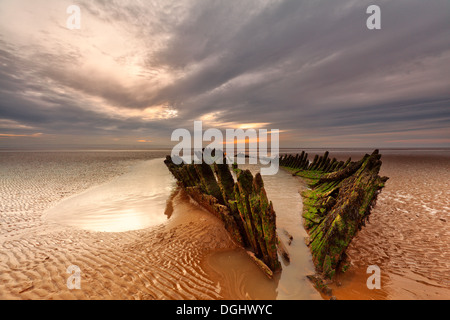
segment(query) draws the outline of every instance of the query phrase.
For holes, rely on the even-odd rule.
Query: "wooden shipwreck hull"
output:
[[[222,220],[225,227],[235,241],[247,249],[247,253],[268,276],[272,277],[274,272],[281,270],[281,265],[278,259],[278,239],[276,231],[276,215],[272,204],[268,199],[261,176],[258,172],[254,178],[249,170],[241,170],[233,166],[237,178],[235,183],[230,167],[226,164],[219,164],[209,165],[204,162],[200,164],[190,164],[182,163],[178,165],[173,162],[171,157],[167,156],[164,162],[181,187],[199,204]]]
[[[301,177],[307,182],[309,189],[303,192],[303,212],[304,226],[310,235],[307,240],[318,275],[323,279],[332,279],[341,266],[341,262],[345,260],[345,251],[354,237],[368,219],[378,195],[388,178],[379,176],[381,165],[381,156],[377,149],[370,155],[366,154],[361,160],[353,162],[350,158],[345,162],[329,158],[328,151],[322,156],[315,155],[313,162],[308,159],[308,154],[304,152],[296,155],[285,155],[280,158],[280,165]],[[289,262],[289,257],[286,248],[280,241],[276,232],[276,215],[271,202],[267,197],[262,178],[258,172],[254,178],[249,170],[240,170],[233,164],[233,170],[236,174],[236,182],[229,166],[224,164],[175,164],[168,155],[164,162],[179,184],[195,201],[223,221],[225,227],[235,241],[247,249],[247,253],[269,277],[282,268],[277,253]]]
[[[375,204],[377,196],[389,178],[378,176],[382,161],[377,149],[370,155],[366,154],[361,160],[354,162],[349,159],[345,162],[329,158],[328,151],[322,156],[316,155],[312,162],[308,161],[308,156],[305,152],[295,155],[285,155],[280,158],[280,165],[292,171],[294,175],[304,178],[310,188],[303,192],[303,210],[304,226],[310,235],[306,242],[310,249],[316,269],[322,277],[332,279],[345,257],[345,252],[351,241],[368,219],[372,208]]]

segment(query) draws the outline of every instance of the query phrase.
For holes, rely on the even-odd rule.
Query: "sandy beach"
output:
[[[144,152],[5,152],[1,154],[1,173],[0,299],[261,299],[275,299],[279,296],[320,300],[320,296],[305,278],[305,274],[313,272],[313,265],[300,235],[291,249],[301,248],[292,254],[299,257],[297,264],[274,280],[269,280],[249,258],[243,249],[234,243],[219,220],[196,204],[177,188],[160,157],[166,153]],[[271,190],[275,199],[279,195],[295,198],[295,204],[284,222],[280,219],[280,226],[290,228],[293,235],[301,229],[301,222],[297,218],[302,206],[297,188],[293,187],[288,194],[278,192],[276,187]],[[81,289],[75,290],[67,288],[68,268],[73,265],[81,269]],[[299,280],[299,285],[291,282],[291,275]],[[291,183],[297,184],[297,180],[286,174]],[[290,220],[295,219],[295,231]],[[285,182],[283,176],[277,183]]]
[[[304,232],[300,220],[302,182],[285,172],[265,179],[266,189],[278,212],[277,223],[281,237],[284,229],[295,236],[289,249],[293,258],[290,265],[283,264],[283,272],[273,280],[267,279],[238,246],[232,241],[219,220],[193,203],[182,191],[174,192],[174,186],[168,190],[156,185],[169,174],[142,172],[166,152],[91,152],[0,152],[0,299],[322,299],[304,276],[313,272],[311,259],[303,242]],[[447,273],[450,268],[450,234],[448,224],[450,218],[449,187],[450,158],[448,154],[397,154],[389,153],[383,155],[382,174],[391,178],[380,195],[369,224],[355,238],[347,252],[352,268],[338,278],[339,285],[331,286],[337,299],[450,299],[450,287]],[[368,290],[366,268],[374,264],[381,268],[382,286],[381,290]],[[81,269],[81,290],[72,290],[67,287],[67,267],[75,265]],[[137,190],[126,186],[143,174],[147,175]],[[104,207],[109,201],[120,214]],[[152,199],[153,207],[142,201],[146,196]],[[95,212],[95,203],[102,209]],[[127,218],[115,220],[118,216]]]
[[[181,193],[172,197],[173,209],[167,222],[148,228],[124,232],[96,232],[54,222],[43,217],[44,212],[64,199],[106,182],[125,173],[142,160],[154,158],[159,155],[144,153],[1,153],[1,171],[0,299],[220,299],[219,290],[204,272],[200,264],[205,254],[213,250],[234,249],[234,245],[217,219],[189,202]],[[81,290],[69,290],[66,283],[69,276],[66,268],[76,264],[81,270]]]
[[[448,274],[450,267],[450,152],[446,150],[381,150],[383,163],[380,174],[390,178],[380,195],[370,217],[370,221],[353,240],[347,251],[351,267],[347,273],[340,276],[339,281],[342,286],[333,286],[334,294],[341,299],[450,299],[450,279]],[[369,265],[378,265],[381,271],[381,290],[369,290],[366,285],[366,281],[369,276],[366,272]],[[350,156],[357,158],[359,154],[346,154],[343,158]]]

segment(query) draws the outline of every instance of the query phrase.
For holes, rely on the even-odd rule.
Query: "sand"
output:
[[[87,230],[55,222],[44,218],[44,212],[62,200],[108,181],[124,173],[142,160],[154,158],[155,154],[141,153],[1,153],[0,158],[1,223],[0,234],[0,299],[221,299],[220,290],[199,265],[210,251],[231,250],[236,247],[218,220],[193,204],[180,192],[173,196],[171,218],[157,226],[124,232],[102,232]],[[67,267],[75,265],[81,269],[81,290],[70,290],[67,286]]]
[[[292,263],[283,263],[283,272],[271,280],[252,262],[243,249],[233,242],[220,221],[194,203],[181,191],[176,189],[174,181],[161,159],[153,159],[164,154],[147,153],[111,152],[68,153],[49,152],[45,153],[0,153],[1,170],[0,175],[1,196],[0,279],[0,299],[322,299],[306,278],[314,269],[309,252],[303,241],[305,234],[301,224],[301,198],[297,190],[302,184],[286,172],[267,178],[266,191],[279,212],[277,221],[281,238],[286,240],[285,230],[296,238],[289,247]],[[71,276],[66,269],[73,265],[80,268],[81,289],[74,290],[67,287],[67,279]]]
[[[347,251],[351,265],[350,270],[338,279],[343,285],[333,288],[336,296],[341,299],[450,299],[450,151],[385,151],[381,150],[383,164],[380,174],[390,177],[378,199],[370,217],[370,221],[353,240]],[[366,273],[368,265],[376,265],[380,267],[381,275],[381,290],[369,290],[366,285],[366,280],[371,274]]]
[[[264,184],[268,197],[273,204],[277,217],[277,232],[290,255],[290,261],[288,262],[281,258],[282,269],[281,273],[276,273],[273,280],[269,280],[249,259],[246,253],[241,249],[215,253],[206,258],[206,269],[211,271],[212,279],[220,284],[223,295],[230,299],[247,299],[270,300],[274,299],[287,300],[318,300],[323,299],[306,276],[315,272],[309,249],[304,242],[304,238],[307,234],[303,227],[301,219],[302,205],[302,200],[299,190],[303,187],[303,183],[284,170],[280,170],[276,175],[264,176]],[[259,165],[239,165],[242,170],[249,169],[254,174],[260,170]],[[289,236],[293,237],[290,242]]]
[[[121,186],[127,186],[127,180],[136,168],[166,154],[166,152],[0,152],[0,299],[321,299],[304,276],[312,271],[311,261],[303,243],[304,230],[301,225],[301,199],[298,193],[303,185],[295,178],[281,175],[266,179],[266,189],[275,206],[280,236],[285,229],[296,236],[289,249],[295,260],[290,264],[283,263],[284,272],[273,281],[268,280],[234,243],[216,218],[196,205],[182,192],[171,193],[165,207],[162,202],[167,193],[146,194],[142,190],[156,189],[150,182],[140,191],[131,189],[130,193],[141,197],[132,199],[126,193],[129,187],[113,190],[110,182],[119,181]],[[450,268],[450,157],[449,153],[409,154],[382,151],[384,161],[381,174],[391,177],[373,210],[369,224],[359,233],[347,250],[351,268],[338,279],[340,286],[332,286],[337,299],[450,299],[450,286],[448,272]],[[127,209],[127,201],[139,201],[147,197],[154,197],[159,204],[151,210],[157,211],[164,207],[163,220],[156,222],[141,219],[145,212],[132,212],[134,224],[113,223],[105,225],[117,213],[106,210],[92,221],[93,211],[86,207],[79,219],[75,219],[71,208],[81,202],[93,204],[97,201],[108,202],[104,194],[114,194],[115,208]],[[368,265],[379,265],[381,272],[381,290],[369,290],[366,286]],[[67,267],[77,265],[81,271],[81,290],[69,289]],[[50,213],[60,207],[61,216]],[[351,154],[356,159],[361,155]],[[147,207],[146,203],[136,208]]]

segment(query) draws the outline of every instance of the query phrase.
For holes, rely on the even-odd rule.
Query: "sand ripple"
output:
[[[145,152],[51,152],[43,153],[33,152],[15,153],[0,152],[0,299],[193,299],[274,298],[281,295],[288,297],[291,290],[284,278],[275,283],[265,283],[251,264],[233,243],[219,221],[215,217],[193,205],[182,192],[175,194],[167,207],[171,218],[156,226],[125,232],[98,232],[72,227],[43,218],[43,213],[64,199],[106,182],[126,172],[139,161],[151,159],[165,155]],[[450,285],[448,274],[450,266],[450,156],[406,156],[383,154],[382,174],[391,177],[380,196],[369,223],[349,246],[348,255],[353,267],[340,279],[342,286],[333,288],[337,298],[399,299],[450,299]],[[379,265],[382,273],[382,290],[368,290],[366,286],[366,267],[373,264]],[[69,265],[77,265],[81,270],[81,290],[70,290],[67,286]],[[296,284],[304,278],[295,274],[291,275],[287,266],[284,274]],[[275,191],[271,196],[277,198],[277,181],[271,181]],[[292,233],[292,224],[287,219],[285,227]],[[229,272],[223,272],[223,266],[228,266]]]
[[[191,203],[183,193],[174,195],[172,218],[164,223],[154,227],[126,232],[95,232],[57,224],[42,218],[43,212],[63,198],[87,189],[122,173],[138,160],[150,159],[156,155],[126,153],[126,155],[97,153],[86,154],[34,153],[1,153],[0,158],[0,220],[0,299],[222,299],[220,289],[204,270],[200,263],[207,254],[214,250],[228,250],[236,248],[222,225],[216,218]],[[81,290],[67,288],[67,269],[71,264],[81,268]]]
[[[348,250],[348,254],[355,270],[342,278],[343,287],[340,291],[341,297],[354,298],[428,299],[450,299],[450,282],[449,278],[450,260],[450,157],[446,155],[427,156],[423,155],[389,155],[383,155],[382,175],[390,176],[385,188],[379,196],[377,204],[370,218],[370,222],[353,241]],[[377,292],[367,290],[365,283],[367,278],[366,269],[370,265],[379,265],[382,276],[382,289]]]

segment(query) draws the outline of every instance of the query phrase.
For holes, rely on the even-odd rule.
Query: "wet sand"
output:
[[[256,266],[243,249],[233,242],[220,221],[208,212],[202,209],[180,190],[176,188],[175,182],[159,157],[163,154],[118,152],[61,153],[55,152],[31,153],[0,153],[1,228],[0,241],[0,299],[278,299],[322,299],[305,276],[313,272],[313,265],[309,253],[303,241],[304,231],[301,224],[301,198],[297,190],[301,185],[295,177],[283,172],[267,180],[267,192],[280,212],[278,222],[281,237],[287,238],[283,231],[288,230],[295,238],[290,247],[292,262],[283,266],[283,272],[271,280]],[[81,269],[81,290],[72,290],[67,287],[67,267],[75,265]]]
[[[277,225],[281,237],[286,241],[284,230],[294,235],[294,241],[288,248],[294,258],[289,265],[283,262],[283,272],[273,280],[268,280],[248,258],[243,250],[235,245],[217,219],[191,202],[182,192],[173,193],[164,204],[168,189],[151,194],[145,193],[158,188],[151,181],[165,181],[164,175],[149,176],[143,187],[126,194],[127,184],[133,185],[133,172],[167,152],[48,152],[18,153],[0,152],[0,299],[321,299],[304,276],[313,272],[312,263],[303,242],[304,230],[301,224],[301,198],[298,193],[304,186],[299,179],[283,174],[265,179],[266,189],[277,213]],[[391,177],[372,212],[370,223],[355,238],[348,251],[351,269],[338,279],[341,285],[332,287],[338,299],[450,299],[450,286],[448,274],[450,267],[450,169],[450,153],[435,153],[430,155],[387,152],[382,151],[383,157],[382,175]],[[382,279],[380,291],[366,289],[367,265],[380,266]],[[72,264],[81,268],[81,290],[68,290],[66,282],[69,276],[67,269]],[[118,212],[105,208],[99,214],[89,206],[85,207],[79,219],[72,219],[75,212],[70,209],[79,204],[110,203]],[[129,217],[130,225],[112,218],[118,214]],[[152,219],[152,212],[161,212],[162,221]],[[152,207],[142,201],[151,196],[156,206]],[[132,201],[136,205],[133,212],[124,211]],[[332,156],[344,158],[349,154],[332,152]],[[104,198],[105,194],[116,195],[111,199]],[[114,189],[118,182],[125,189]],[[351,153],[355,160],[361,154]]]
[[[176,185],[161,158],[141,162],[133,166],[127,173],[114,178],[110,181],[65,199],[44,212],[43,218],[62,224],[66,224],[83,229],[95,231],[118,232],[142,229],[164,223],[169,217],[165,212],[167,204]]]
[[[235,249],[235,245],[231,240],[219,221],[210,214],[200,209],[182,193],[173,195],[171,218],[159,225],[125,232],[99,232],[63,224],[44,217],[44,212],[69,197],[108,182],[125,173],[143,160],[155,158],[156,154],[138,153],[113,154],[107,153],[1,153],[0,158],[1,222],[0,235],[0,299],[222,299],[219,286],[203,271],[201,263],[210,252]],[[81,290],[70,290],[67,286],[67,267],[77,265],[81,270]]]
[[[335,295],[340,299],[450,299],[450,154],[448,150],[427,151],[411,150],[407,151],[381,150],[383,163],[380,174],[390,178],[378,198],[377,204],[373,209],[369,222],[353,240],[347,252],[351,266],[348,272],[340,276],[341,286],[332,286]],[[366,272],[368,265],[376,265],[380,267],[381,275],[381,289],[368,290],[366,283],[369,276]],[[335,153],[330,156],[337,156],[344,160],[347,155],[357,159],[361,154],[343,154]]]
[[[274,276],[274,280],[269,280],[248,257],[246,253],[240,248],[230,251],[216,253],[207,257],[205,267],[210,270],[213,277],[221,286],[223,294],[229,299],[249,299],[268,300],[272,299],[289,300],[319,300],[323,298],[308,280],[306,276],[314,273],[314,267],[309,250],[303,241],[306,234],[301,221],[302,201],[299,191],[303,187],[303,183],[286,171],[281,170],[274,176],[264,176],[264,184],[268,197],[272,202],[277,215],[277,232],[290,255],[290,262],[285,261],[280,257],[282,271]],[[249,169],[254,175],[260,168],[256,165],[240,165],[240,169]],[[289,241],[289,234],[293,239]]]

